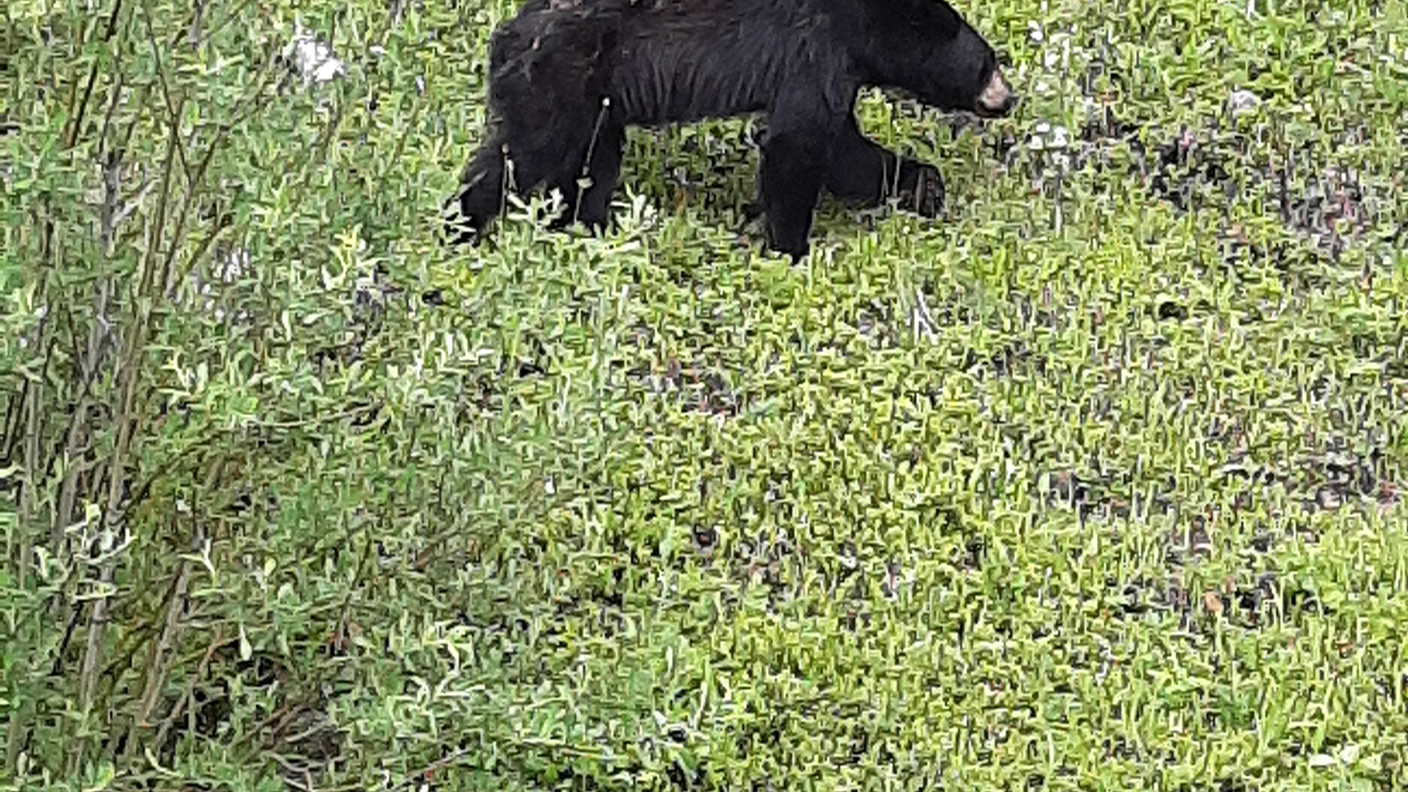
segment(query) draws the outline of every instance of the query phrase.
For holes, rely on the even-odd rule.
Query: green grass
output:
[[[482,132],[484,43],[511,5],[349,3],[297,11],[347,65],[338,80],[308,88],[273,59],[294,33],[295,3],[207,4],[194,34],[189,6],[146,3],[11,3],[0,48],[0,416],[0,518],[8,551],[0,579],[3,789],[973,789],[1390,790],[1408,784],[1408,408],[1408,199],[1408,19],[1400,2],[1000,2],[957,6],[1005,55],[1024,104],[1012,119],[967,126],[870,91],[860,103],[863,127],[884,144],[933,160],[946,175],[949,209],[941,220],[822,205],[810,259],[791,267],[741,225],[757,162],[742,119],[631,135],[615,233],[599,238],[545,232],[516,211],[481,249],[449,250],[437,243],[439,208]]]

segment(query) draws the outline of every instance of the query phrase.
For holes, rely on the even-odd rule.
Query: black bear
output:
[[[1007,115],[1016,99],[1001,74],[993,48],[945,0],[529,0],[516,16],[496,28],[489,42],[488,105],[491,133],[465,169],[458,198],[460,219],[448,223],[454,241],[476,240],[501,207],[505,187],[522,195],[541,186],[560,191],[567,211],[553,223],[559,229],[576,219],[598,230],[608,222],[611,195],[618,181],[626,126],[655,126],[756,113],[767,113],[767,130],[761,144],[760,199],[769,246],[798,260],[807,254],[813,215],[822,188],[849,203],[874,206],[894,194],[908,208],[933,217],[942,202],[942,179],[934,167],[890,152],[861,134],[852,110],[860,87],[897,89],[931,106],[989,117]]]

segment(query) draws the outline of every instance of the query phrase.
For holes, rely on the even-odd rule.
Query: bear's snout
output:
[[[995,117],[1005,115],[1015,106],[1017,98],[1010,86],[1004,78],[999,70],[994,70],[988,83],[978,97],[977,102],[977,108],[982,115]]]

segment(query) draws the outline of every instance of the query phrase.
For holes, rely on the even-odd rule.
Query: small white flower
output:
[[[303,28],[301,23],[296,23],[294,36],[285,50],[286,55],[292,55],[297,70],[306,84],[320,84],[328,82],[340,75],[345,74],[345,68],[342,62],[334,56],[330,47],[326,44],[317,40],[312,33]]]
[[[1259,97],[1250,91],[1242,89],[1238,89],[1231,92],[1228,101],[1229,110],[1232,116],[1236,117],[1245,113],[1254,111],[1259,105],[1261,101]]]

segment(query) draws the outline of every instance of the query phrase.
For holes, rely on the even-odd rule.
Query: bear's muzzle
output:
[[[999,70],[994,70],[990,80],[978,97],[976,103],[979,114],[990,117],[997,117],[1007,115],[1017,102],[1017,97]]]

